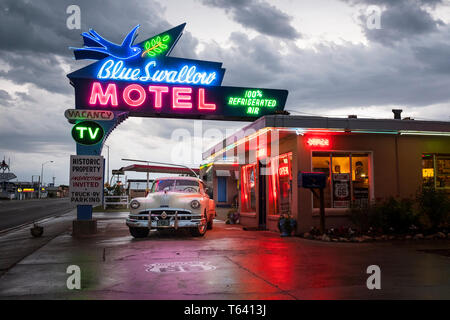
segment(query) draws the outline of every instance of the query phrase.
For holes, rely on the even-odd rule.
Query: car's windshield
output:
[[[164,179],[162,180],[158,180],[153,184],[151,192],[161,192],[167,190],[167,191],[184,192],[188,192],[190,193],[199,191],[199,185],[198,181],[193,180],[175,179]]]

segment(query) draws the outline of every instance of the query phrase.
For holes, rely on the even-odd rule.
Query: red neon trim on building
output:
[[[216,104],[210,103],[212,104],[209,104],[205,103],[205,89],[201,88],[199,90],[198,96],[199,94],[199,102],[198,109],[201,110],[216,110]]]
[[[123,98],[125,102],[129,105],[133,107],[137,107],[143,104],[146,98],[146,93],[143,87],[139,85],[135,84],[131,84],[126,87],[125,88],[123,92]],[[135,91],[139,93],[139,98],[135,99],[131,99],[131,92],[132,92]]]
[[[173,108],[176,109],[192,109],[192,104],[191,102],[183,102],[180,100],[188,100],[190,101],[191,99],[192,88],[186,87],[175,87],[172,89],[173,93]]]
[[[313,146],[318,147],[329,147],[330,145],[330,139],[328,138],[314,137],[310,137],[312,138],[307,138],[307,145],[313,147]]]
[[[97,98],[101,105],[107,105],[109,100],[111,100],[111,105],[114,106],[118,106],[117,92],[116,85],[113,83],[108,84],[108,85],[104,94],[100,82],[94,82],[92,86],[90,99],[89,102],[91,105],[95,105],[97,102]]]
[[[166,86],[149,86],[149,91],[155,94],[154,99],[154,107],[157,108],[161,108],[162,106],[162,93],[167,93],[169,92],[169,88]]]

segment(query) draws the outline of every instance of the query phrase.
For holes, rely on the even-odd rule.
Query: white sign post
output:
[[[78,205],[90,205],[94,206],[98,205],[102,205],[103,201],[104,181],[104,158],[100,156],[71,155],[70,160],[70,176],[69,195],[72,203]]]

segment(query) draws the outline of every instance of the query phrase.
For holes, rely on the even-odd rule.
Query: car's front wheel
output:
[[[204,236],[207,230],[207,222],[205,223],[200,223],[196,228],[192,228],[191,231],[192,236],[197,237],[199,237]],[[205,219],[207,219],[206,212],[203,214],[205,215]]]
[[[135,238],[143,238],[147,237],[149,233],[149,229],[147,228],[143,228],[129,227],[130,234]]]

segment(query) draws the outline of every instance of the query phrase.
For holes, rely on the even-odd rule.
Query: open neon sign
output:
[[[311,147],[329,147],[330,145],[330,140],[329,138],[315,137],[308,137],[306,141],[307,145]]]

